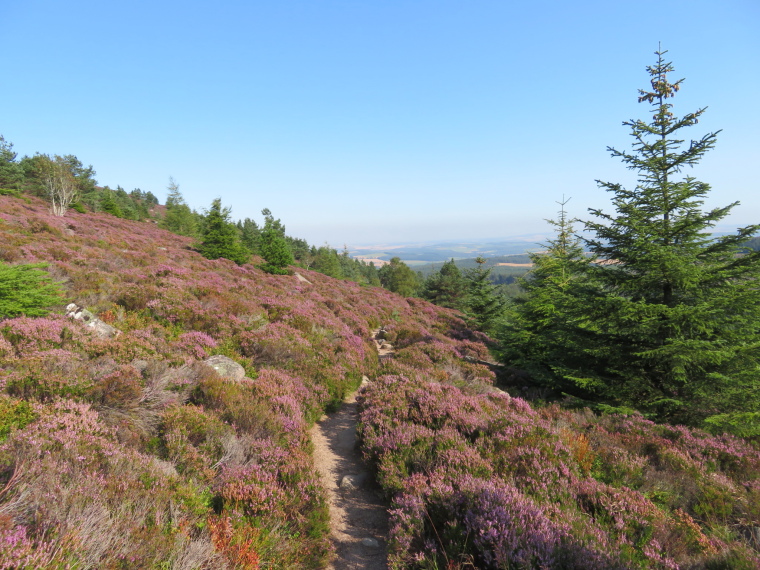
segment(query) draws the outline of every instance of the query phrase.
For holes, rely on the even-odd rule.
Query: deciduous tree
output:
[[[383,287],[389,290],[404,296],[410,296],[415,295],[420,285],[416,274],[398,257],[393,257],[388,264],[382,266],[378,271],[379,278]]]

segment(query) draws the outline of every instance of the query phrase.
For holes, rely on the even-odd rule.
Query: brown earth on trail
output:
[[[329,570],[383,570],[387,568],[386,540],[388,529],[388,519],[387,506],[373,477],[364,463],[357,445],[356,431],[358,412],[355,394],[350,394],[337,412],[323,417],[311,430],[315,466],[320,474],[328,494],[332,538],[336,553],[335,558],[328,567]],[[373,337],[377,345],[379,359],[391,357],[394,348],[382,338],[381,329],[373,332]],[[363,385],[369,382],[365,376]]]
[[[325,417],[313,427],[311,433],[314,450],[315,466],[321,475],[328,494],[332,538],[336,551],[336,557],[328,567],[332,570],[382,570],[387,568],[386,555],[386,539],[388,528],[387,508],[373,479],[363,462],[356,441],[357,404],[353,393],[338,412]]]

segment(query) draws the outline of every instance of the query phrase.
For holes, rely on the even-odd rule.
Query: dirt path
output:
[[[364,464],[357,444],[356,431],[358,412],[355,394],[351,394],[336,413],[324,417],[311,429],[311,437],[314,447],[314,460],[328,493],[332,539],[336,549],[336,556],[327,570],[383,570],[387,568],[386,540],[388,529],[387,505],[382,499],[379,488]],[[392,357],[394,348],[385,340],[385,332],[382,328],[373,331],[372,337],[376,344],[379,360]],[[365,376],[362,385],[369,381]]]
[[[378,488],[363,462],[356,443],[357,403],[352,393],[338,412],[325,417],[313,427],[311,434],[314,447],[314,461],[328,492],[333,542],[336,548],[336,558],[328,568],[332,570],[377,570],[386,569],[386,542],[388,517],[386,504],[381,500]]]

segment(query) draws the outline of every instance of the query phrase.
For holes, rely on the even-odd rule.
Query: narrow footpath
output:
[[[388,529],[387,507],[374,480],[364,463],[357,445],[356,433],[358,409],[354,393],[345,400],[339,411],[324,417],[312,428],[311,436],[314,447],[314,460],[328,494],[332,538],[337,555],[328,568],[330,570],[383,570],[387,568],[386,540]],[[392,354],[392,347],[382,340],[382,331],[375,331],[374,335],[381,358],[388,357]]]

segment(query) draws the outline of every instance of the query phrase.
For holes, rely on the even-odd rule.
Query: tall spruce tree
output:
[[[710,231],[739,202],[703,211],[702,207],[709,185],[681,172],[694,165],[715,145],[717,132],[686,143],[682,131],[697,124],[704,108],[677,118],[670,102],[680,89],[683,80],[670,81],[673,65],[664,59],[665,51],[658,50],[656,64],[646,67],[651,79],[651,89],[639,91],[639,102],[652,104],[652,121],[633,120],[625,122],[634,140],[632,152],[608,149],[639,177],[634,189],[626,189],[622,184],[598,181],[600,187],[613,194],[614,214],[591,208],[596,220],[586,222],[586,228],[596,236],[585,243],[604,263],[595,264],[592,277],[599,282],[600,296],[590,309],[595,325],[595,341],[587,351],[598,367],[596,374],[577,379],[590,386],[602,386],[603,397],[645,410],[661,419],[697,424],[703,422],[725,428],[741,424],[752,433],[760,434],[760,381],[760,252],[740,253],[740,246],[760,229],[760,224],[741,228],[733,236],[713,237]]]
[[[534,268],[518,282],[524,292],[508,310],[508,319],[499,336],[503,361],[528,372],[536,383],[558,391],[585,395],[571,379],[587,367],[586,340],[593,325],[589,320],[586,305],[589,299],[588,272],[591,259],[585,254],[581,239],[574,234],[573,223],[578,220],[568,218],[565,208],[568,200],[562,200],[558,220],[547,220],[555,229],[555,238],[548,240],[544,251],[529,254]]]

